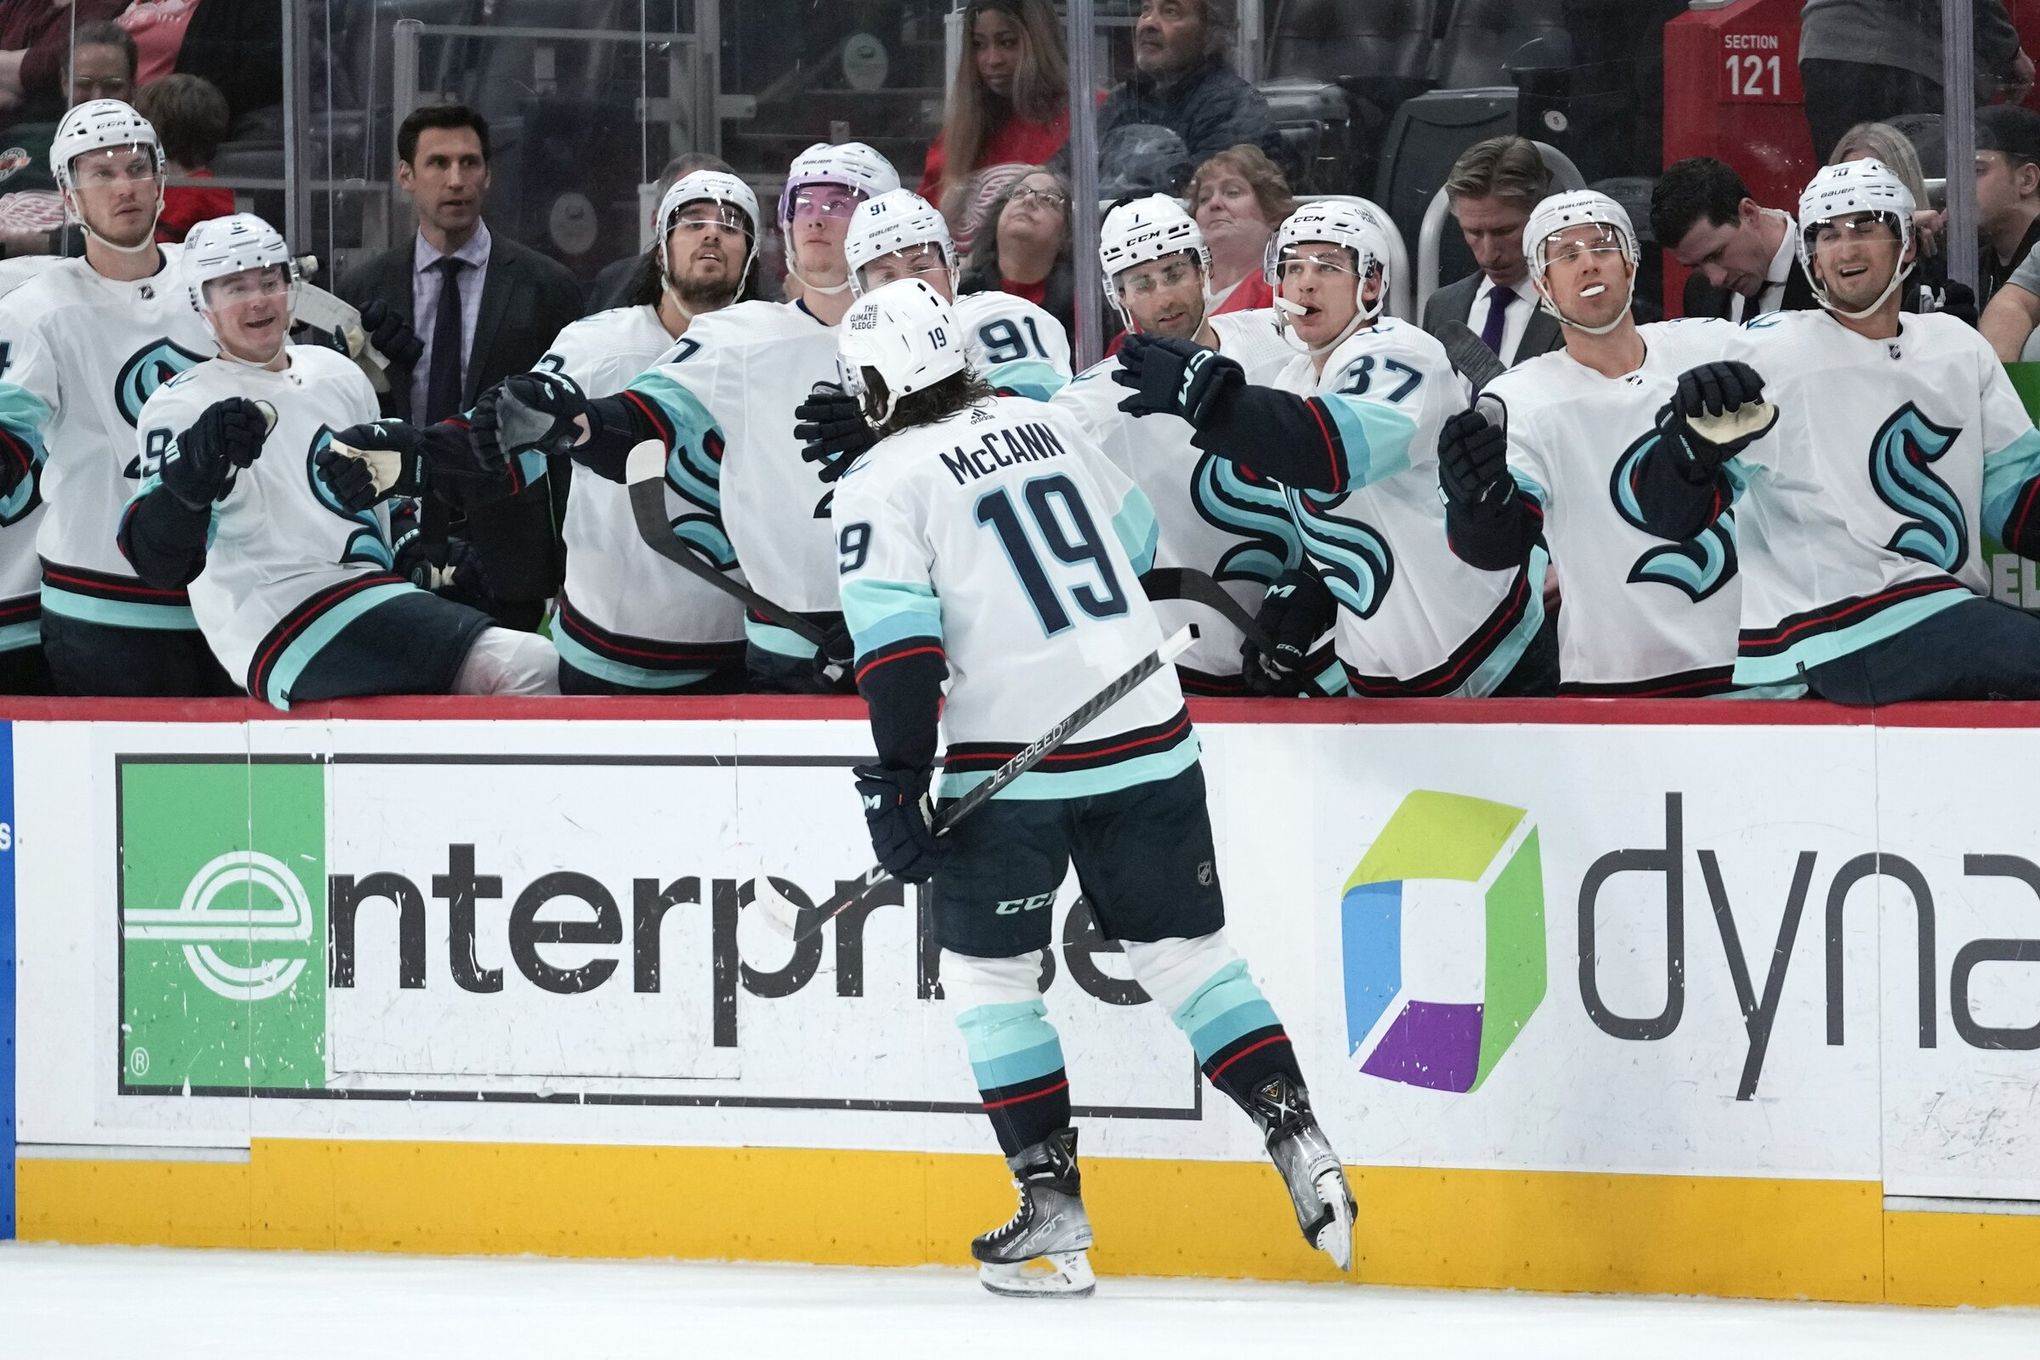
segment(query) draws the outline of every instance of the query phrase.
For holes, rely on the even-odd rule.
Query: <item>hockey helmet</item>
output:
[[[1354,261],[1356,315],[1347,328],[1324,347],[1306,347],[1309,352],[1322,353],[1334,348],[1379,315],[1389,295],[1391,251],[1385,234],[1391,229],[1359,200],[1326,199],[1304,204],[1286,220],[1268,244],[1263,277],[1276,292],[1276,309],[1286,337],[1294,334],[1289,321],[1294,306],[1281,296],[1281,265],[1300,244],[1330,243],[1351,251]],[[1367,280],[1378,274],[1380,290],[1371,308],[1365,298]]]
[[[1594,190],[1584,189],[1559,193],[1543,200],[1532,212],[1524,228],[1522,243],[1531,276],[1539,290],[1541,307],[1562,323],[1592,334],[1607,334],[1621,324],[1621,315],[1600,326],[1585,326],[1565,316],[1545,291],[1546,244],[1558,234],[1578,227],[1599,226],[1612,235],[1630,269],[1630,299],[1625,301],[1624,314],[1634,295],[1635,275],[1640,257],[1634,225],[1625,209],[1611,197]]]
[[[147,147],[158,170],[163,165],[164,153],[154,126],[126,102],[102,98],[72,107],[60,122],[50,149],[50,172],[60,188],[76,192],[70,169],[77,158],[93,151],[129,146]]]
[[[879,258],[920,246],[936,246],[951,276],[951,292],[955,292],[959,263],[950,231],[940,212],[914,192],[903,188],[884,192],[861,203],[854,212],[844,248],[854,294],[862,297],[867,290],[861,274],[866,266]]]
[[[745,220],[746,254],[741,280],[748,275],[757,257],[760,231],[759,208],[755,193],[745,181],[735,175],[711,170],[696,170],[682,177],[670,186],[660,203],[657,215],[657,260],[661,276],[669,283],[667,244],[684,208],[698,202],[712,202],[735,209]]]
[[[1132,326],[1118,284],[1119,275],[1134,267],[1180,253],[1195,253],[1208,298],[1211,257],[1200,227],[1177,199],[1159,193],[1116,206],[1106,216],[1100,228],[1099,257],[1103,274],[1103,287],[1108,300]]]
[[[962,331],[950,306],[924,280],[909,278],[888,283],[861,297],[843,318],[838,344],[839,358],[850,388],[860,397],[867,419],[878,425],[888,420],[899,398],[921,392],[967,369]]]
[[[1818,171],[1801,195],[1799,207],[1797,254],[1817,299],[1823,307],[1833,311],[1826,286],[1814,270],[1815,242],[1821,227],[1843,217],[1870,212],[1893,224],[1899,245],[1899,261],[1891,279],[1874,304],[1860,312],[1836,314],[1861,320],[1880,308],[1912,266],[1904,260],[1912,241],[1912,215],[1917,206],[1913,193],[1896,173],[1878,159],[1866,158],[1827,166]]]
[[[796,157],[790,166],[778,206],[778,222],[782,227],[792,220],[795,195],[800,188],[815,184],[837,185],[852,190],[866,200],[900,187],[900,180],[894,168],[886,158],[862,142],[849,142],[840,144],[816,143]]]

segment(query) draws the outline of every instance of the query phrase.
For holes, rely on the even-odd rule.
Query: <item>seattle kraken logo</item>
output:
[[[1284,495],[1269,484],[1247,480],[1233,463],[1208,452],[1202,456],[1192,472],[1191,501],[1199,516],[1208,523],[1245,541],[1225,549],[1211,575],[1219,581],[1244,580],[1264,584],[1272,583],[1283,571],[1301,564],[1302,548]]]
[[[1328,588],[1339,602],[1361,619],[1371,618],[1379,609],[1395,577],[1394,557],[1380,533],[1363,522],[1333,517],[1326,512],[1344,502],[1349,492],[1323,498],[1308,492],[1292,491],[1306,546]]]
[[[1909,401],[1888,418],[1871,442],[1869,468],[1874,491],[1883,502],[1906,519],[1885,545],[1894,552],[1938,567],[1953,574],[1965,563],[1969,549],[1966,519],[1959,497],[1929,468],[1953,446],[1961,431],[1935,425]]]
[[[315,498],[319,504],[342,519],[359,526],[350,536],[339,560],[342,565],[359,563],[371,565],[387,570],[393,568],[394,558],[392,548],[373,510],[352,511],[341,504],[318,472],[316,462],[318,454],[332,444],[332,430],[322,425],[308,448],[305,465],[307,477]]]
[[[1635,562],[1626,580],[1630,583],[1656,583],[1669,585],[1685,593],[1696,604],[1715,594],[1735,575],[1738,563],[1732,514],[1724,513],[1717,521],[1689,540],[1645,551]],[[1634,441],[1617,462],[1609,488],[1619,515],[1636,529],[1650,532],[1632,491],[1633,477],[1637,464],[1658,443],[1659,435],[1654,431]]]
[[[158,389],[174,377],[204,361],[204,357],[163,338],[152,342],[128,358],[121,367],[116,379],[114,396],[117,409],[130,426],[137,426],[142,407]]]

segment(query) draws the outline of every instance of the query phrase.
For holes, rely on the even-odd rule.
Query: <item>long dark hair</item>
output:
[[[967,366],[961,371],[922,391],[898,398],[887,420],[874,429],[883,436],[938,422],[981,401],[995,399],[998,393],[976,370]],[[879,397],[883,397],[883,384],[874,371],[866,370],[866,382],[875,384]]]
[[[1068,102],[1068,72],[1062,25],[1046,0],[971,0],[963,15],[963,42],[943,130],[944,178],[938,194],[938,205],[953,215],[963,184],[978,167],[983,148],[993,131],[1010,115],[1045,124],[1054,122]],[[993,10],[1011,18],[1021,30],[1025,51],[1016,71],[1010,103],[983,86],[976,69],[971,37],[978,15]]]

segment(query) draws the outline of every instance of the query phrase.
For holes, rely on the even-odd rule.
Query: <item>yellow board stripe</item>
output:
[[[17,1166],[20,1238],[66,1242],[465,1254],[530,1253],[567,1257],[657,1257],[897,1266],[968,1263],[968,1239],[1010,1215],[1013,1198],[1002,1166],[990,1156],[848,1151],[255,1139],[248,1163],[26,1159]],[[1352,1168],[1360,1214],[1355,1279],[1374,1284],[1983,1305],[2040,1303],[2040,1217],[1884,1213],[1877,1183],[1403,1168]],[[1328,1260],[1304,1246],[1275,1173],[1268,1164],[1086,1159],[1084,1194],[1099,1235],[1092,1262],[1100,1273],[1308,1280],[1338,1279]]]

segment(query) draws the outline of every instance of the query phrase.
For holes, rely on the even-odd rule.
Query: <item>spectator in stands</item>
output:
[[[1975,126],[1975,160],[1981,261],[1980,278],[1982,296],[1986,301],[2004,285],[2040,239],[2040,115],[2024,107],[2001,105],[1978,110]]]
[[[221,92],[229,107],[231,140],[273,139],[282,136],[281,110],[283,55],[281,28],[282,5],[273,0],[134,0],[119,15],[118,23],[134,37],[141,56],[137,83],[143,87],[172,72],[204,77]]]
[[[1801,11],[1799,67],[1804,93],[1804,108],[1816,156],[1825,160],[1850,125],[1867,121],[1886,121],[1904,114],[1944,112],[1941,5],[1937,3],[1897,3],[1893,0],[1806,0]],[[1980,101],[2022,102],[2034,83],[2034,64],[2023,50],[2002,0],[1971,0]]]
[[[15,122],[56,118],[68,105],[63,79],[74,28],[113,18],[122,7],[121,0],[0,0],[0,114]]]
[[[980,232],[968,260],[960,292],[1003,291],[1035,303],[1056,318],[1068,332],[1074,325],[1074,277],[1069,183],[1058,174],[1037,165],[1019,177],[986,214],[989,228]]]
[[[174,179],[212,179],[210,163],[229,126],[229,110],[224,96],[203,77],[172,73],[145,87],[135,99],[135,107],[156,129],[163,145],[168,175]],[[164,189],[164,206],[158,220],[157,240],[182,242],[189,230],[199,222],[232,214],[236,208],[232,189],[175,184]]]
[[[624,256],[603,267],[588,288],[586,315],[622,306],[638,304],[631,295],[638,291],[637,278],[645,261],[656,257],[649,250]],[[689,152],[672,158],[663,169],[657,182],[657,192],[653,197],[652,234],[656,235],[658,208],[671,186],[683,176],[699,169],[713,170],[721,173],[734,174],[733,168],[719,157],[705,152]]]
[[[1945,311],[1974,327],[1978,311],[1975,294],[1967,284],[1947,278],[1946,258],[1939,250],[1945,215],[1931,207],[1918,153],[1910,139],[1893,125],[1872,122],[1851,127],[1838,142],[1829,164],[1872,158],[1889,168],[1905,185],[1918,206],[1912,215],[1916,253],[1912,266],[1901,289],[1901,309],[1908,313]]]
[[[96,99],[115,99],[132,102],[138,78],[138,53],[133,39],[116,23],[108,20],[79,25],[73,37],[65,70],[67,108]]]
[[[1124,124],[1160,124],[1182,136],[1194,165],[1240,142],[1257,145],[1286,166],[1287,154],[1262,94],[1231,67],[1228,56],[1237,22],[1235,0],[1143,0],[1134,30],[1134,73],[1111,92],[1099,112],[1099,137]]]
[[[1255,145],[1240,144],[1219,153],[1200,165],[1187,185],[1186,196],[1211,256],[1210,284],[1213,300],[1206,315],[1273,307],[1273,293],[1264,276],[1266,244],[1297,207],[1281,170]]]
[[[1550,192],[1551,174],[1533,141],[1509,134],[1484,140],[1468,148],[1455,162],[1444,187],[1464,239],[1479,268],[1477,272],[1435,291],[1425,303],[1421,328],[1434,335],[1445,322],[1459,322],[1473,330],[1505,366],[1562,347],[1563,342],[1557,322],[1537,305],[1537,295],[1530,285],[1521,236],[1533,210]]]
[[[57,126],[54,122],[17,124],[7,135],[11,163],[0,170],[0,257],[80,255],[83,250],[82,234],[75,223],[67,226],[62,200],[48,171],[48,151]],[[63,70],[69,107],[103,97],[130,101],[136,82],[136,48],[124,31],[108,20],[79,24]]]
[[[1690,157],[1667,168],[1652,193],[1650,216],[1653,233],[1681,266],[1694,271],[1685,284],[1682,314],[1688,317],[1716,317],[1738,322],[1778,310],[1808,310],[1818,305],[1796,253],[1797,227],[1789,213],[1758,206],[1740,176],[1725,163],[1710,157]]]
[[[393,367],[391,389],[382,402],[384,415],[424,425],[470,409],[483,389],[534,366],[555,336],[582,313],[582,289],[562,265],[514,241],[492,235],[482,215],[490,183],[488,124],[478,113],[460,104],[415,109],[399,126],[397,177],[419,220],[414,239],[358,265],[341,280],[341,294],[366,314],[400,316],[423,342],[424,350],[410,374]],[[468,509],[467,540],[478,555],[492,595],[488,612],[506,626],[535,628],[559,580],[560,564],[551,483],[565,484],[563,463],[558,472],[511,498]],[[429,513],[423,531],[432,551],[451,556],[450,527]]]
[[[1011,173],[986,175],[1003,167],[1025,167],[1049,162],[1069,140],[1068,69],[1062,26],[1048,0],[970,0],[962,17],[968,38],[954,74],[945,122],[927,151],[919,195],[942,210],[958,250],[968,254],[991,199],[1011,182]]]

